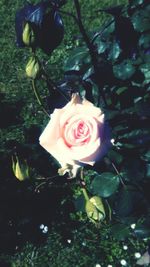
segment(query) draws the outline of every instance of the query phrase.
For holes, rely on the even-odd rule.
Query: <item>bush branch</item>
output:
[[[93,43],[90,40],[87,34],[83,24],[82,21],[80,5],[78,0],[74,0],[74,2],[76,10],[78,21],[78,26],[80,31],[87,46],[89,50],[89,53],[91,57],[91,61],[94,69],[95,77],[96,75],[96,80],[98,80],[99,75],[98,58],[98,54]],[[102,89],[103,88],[100,88],[98,81],[96,82],[104,102],[107,107],[107,104],[104,93]]]

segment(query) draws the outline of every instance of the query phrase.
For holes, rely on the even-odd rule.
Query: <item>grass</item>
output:
[[[82,226],[76,230],[72,231],[72,235],[70,237],[64,236],[55,228],[51,229],[49,236],[45,244],[39,247],[37,247],[31,244],[27,243],[23,250],[18,252],[15,256],[9,257],[6,259],[11,263],[10,267],[27,267],[32,266],[41,267],[59,267],[67,267],[71,266],[76,267],[86,267],[84,266],[94,267],[98,264],[103,267],[110,265],[115,266],[121,266],[120,263],[121,260],[125,260],[127,262],[127,266],[134,267],[136,266],[136,260],[135,253],[140,252],[141,254],[145,252],[146,246],[147,241],[141,242],[141,243],[134,238],[133,237],[126,242],[122,241],[118,241],[113,238],[109,236],[109,226],[101,226],[100,230],[94,228],[92,225],[88,224],[83,226]],[[128,249],[123,249],[125,245]]]

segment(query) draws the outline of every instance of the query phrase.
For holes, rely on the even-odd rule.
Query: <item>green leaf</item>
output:
[[[117,153],[119,152],[112,149],[110,150],[109,150],[108,154],[107,154],[109,159],[114,163],[119,164],[123,161],[123,156],[119,153]]]
[[[93,74],[94,72],[93,67],[90,67],[85,73],[83,77],[83,80],[85,80],[89,78],[89,76]]]
[[[114,238],[118,240],[118,241],[122,241],[128,237],[130,233],[129,227],[123,224],[118,224],[120,223],[113,225],[111,228],[111,232]]]
[[[103,197],[108,197],[110,196],[117,191],[120,181],[118,176],[114,174],[109,172],[105,172],[100,175],[96,175],[94,179],[91,184],[91,186],[90,188],[93,194]]]
[[[139,45],[142,47],[140,48],[144,48],[145,49],[150,47],[150,34],[142,34],[139,40]]]
[[[108,54],[108,59],[114,61],[112,60],[116,60],[120,54],[121,50],[118,43],[115,41],[114,41],[111,46],[110,49],[109,56]]]
[[[140,32],[142,32],[150,30],[150,24],[149,7],[146,8],[148,9],[138,10],[133,14],[133,15],[131,19],[135,29],[136,30]]]
[[[119,191],[118,197],[117,195],[117,200],[115,209],[116,213],[120,218],[130,216],[137,210],[139,213],[139,209],[143,209],[144,201],[143,195],[135,187],[131,186],[127,186],[123,188]]]
[[[135,72],[135,68],[131,62],[130,60],[125,60],[120,64],[114,65],[113,67],[113,71],[116,78],[123,80],[129,79]]]
[[[140,157],[145,161],[146,161],[150,163],[150,150],[149,150],[142,156]]]
[[[143,62],[148,63],[150,63],[150,57],[148,53],[149,53],[147,50],[147,53],[144,53],[142,54],[142,58]]]
[[[136,7],[134,6],[140,5],[145,1],[143,0],[132,0],[131,5],[131,6]]]
[[[94,100],[95,106],[96,104],[96,107],[99,102],[100,93],[98,88],[96,84],[93,83],[92,90],[92,95]]]
[[[119,112],[115,110],[109,110],[111,111],[107,110],[106,111],[105,116],[106,114],[106,120],[108,120],[108,121],[115,118],[116,117],[117,117]]]
[[[150,82],[150,63],[146,63],[142,65],[141,64],[140,69],[143,73],[145,77],[145,82],[146,84]]]
[[[124,92],[128,90],[128,88],[126,87],[120,87],[116,90],[116,94],[119,95],[120,95]]]
[[[150,141],[150,130],[148,129],[136,129],[132,130],[128,132],[121,135],[121,134],[119,135],[118,140],[119,142],[123,141],[121,142],[126,143],[133,145],[141,145],[148,142],[149,139]]]
[[[137,226],[134,231],[134,232],[136,235],[138,237],[144,239],[142,238],[146,238],[150,236],[150,227],[142,225],[141,226]]]
[[[81,69],[83,64],[87,64],[86,65],[90,63],[90,58],[88,50],[86,47],[78,47],[74,49],[71,53],[68,60],[67,61],[65,65],[65,71],[74,70],[79,70]]]
[[[108,43],[106,42],[104,42],[100,40],[101,41],[98,41],[96,42],[97,46],[98,53],[100,54],[104,52],[105,52],[105,51],[108,47]]]
[[[132,197],[131,193],[128,189],[124,189],[124,187],[120,192],[117,199],[116,209],[117,215],[121,217],[128,216],[130,215],[133,209]]]
[[[132,158],[129,156],[125,161],[123,168],[121,171],[123,174],[123,176],[126,181],[135,182],[139,182],[143,180],[145,175],[145,163],[143,163],[143,161],[137,158],[136,157]]]
[[[110,23],[109,27],[106,27],[106,26],[108,22],[105,22],[107,23],[102,26],[104,26],[103,29],[100,29],[100,32],[98,28],[98,32],[94,34],[96,35],[102,31],[103,31],[102,36],[100,33],[95,40],[95,42],[93,42],[97,44],[97,45],[101,43],[101,42],[105,42],[107,47],[108,44],[109,46],[110,40],[111,38],[115,28],[115,23],[113,22]],[[103,32],[104,27],[105,29]]]
[[[76,210],[79,211],[80,211],[84,212],[85,210],[85,199],[83,195],[80,195],[77,199],[76,198],[74,202]]]
[[[149,102],[144,102],[143,99],[138,99],[140,100],[136,102],[135,105],[135,111],[136,111],[138,115],[143,116],[150,116],[150,107]]]

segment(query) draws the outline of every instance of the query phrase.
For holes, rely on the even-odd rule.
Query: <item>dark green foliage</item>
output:
[[[120,241],[120,240],[124,240],[129,236],[130,232],[129,226],[123,224],[119,224],[118,223],[114,224],[111,228],[111,232],[114,238],[115,238]]]
[[[46,71],[59,90],[51,90],[51,84],[38,80],[40,94],[50,112],[65,105],[72,92],[78,92],[103,110],[111,131],[112,145],[107,155],[91,169],[87,165],[84,171],[84,181],[90,196],[98,195],[102,198],[107,216],[99,229],[87,222],[87,217],[85,213],[85,202],[78,179],[69,181],[66,176],[60,178],[57,173],[58,165],[38,144],[38,139],[47,122],[46,118],[33,99],[33,93],[30,89],[30,83],[26,80],[22,70],[27,60],[27,52],[16,50],[12,44],[14,39],[14,14],[21,7],[2,0],[1,18],[8,11],[9,23],[5,20],[1,21],[3,35],[10,28],[10,34],[7,41],[2,37],[0,41],[2,45],[8,53],[0,52],[2,63],[1,67],[0,124],[1,143],[0,148],[1,169],[0,208],[1,217],[0,222],[0,249],[5,254],[17,252],[15,256],[7,256],[10,267],[49,266],[77,267],[94,266],[98,263],[104,266],[108,265],[119,266],[121,259],[126,258],[129,267],[136,266],[134,255],[136,251],[144,253],[148,246],[150,223],[149,219],[150,203],[149,189],[150,185],[150,152],[149,148],[150,138],[150,86],[150,62],[149,55],[150,51],[149,18],[150,7],[146,1],[136,0],[130,1],[129,5],[118,7],[99,6],[99,1],[81,2],[84,23],[96,55],[96,70],[82,35],[77,33],[77,25],[71,26],[73,19],[62,14],[66,31],[63,44],[48,58],[39,52],[38,57],[44,57],[42,63],[46,61]],[[21,183],[13,176],[11,157],[15,154],[27,161],[32,171],[30,179]],[[43,234],[39,226],[43,223],[49,227],[49,234]],[[64,6],[62,11],[70,11],[73,4],[69,2]],[[122,248],[123,244],[128,244],[130,251],[125,252]],[[89,20],[92,12],[96,12],[90,26]],[[5,256],[2,256],[0,264],[4,266]],[[104,27],[101,26],[107,13],[108,23],[106,19]],[[135,229],[131,229],[131,223],[137,223]],[[101,11],[95,11],[95,7],[104,9]],[[29,242],[22,251],[20,250],[25,244]],[[38,248],[30,243],[39,244]],[[72,239],[71,244],[66,241]],[[147,238],[146,242],[142,238]]]
[[[131,1],[130,5],[126,7],[118,7],[102,10],[105,12],[111,14],[114,18],[105,29],[94,34],[92,41],[96,45],[97,61],[98,74],[96,74],[92,64],[89,61],[89,57],[86,56],[87,52],[82,44],[72,52],[66,64],[67,71],[72,70],[77,70],[80,75],[80,80],[83,79],[84,85],[80,83],[77,91],[81,92],[91,101],[101,107],[105,111],[107,119],[112,130],[113,148],[108,154],[102,163],[96,165],[96,169],[100,174],[92,172],[87,174],[85,178],[89,190],[92,195],[98,195],[105,198],[112,196],[109,201],[117,216],[121,219],[131,216],[138,218],[141,216],[148,216],[149,202],[145,189],[145,183],[150,184],[146,177],[149,177],[148,150],[148,146],[150,139],[149,119],[150,115],[149,108],[150,101],[149,90],[149,51],[150,47],[148,30],[150,30],[148,21],[149,5],[143,1],[135,3]],[[127,236],[128,231],[124,230]]]
[[[112,173],[107,172],[99,175],[95,175],[95,176],[91,184],[91,190],[94,195],[97,195],[101,197],[108,197],[110,196],[117,191],[119,184],[119,177],[116,175]]]

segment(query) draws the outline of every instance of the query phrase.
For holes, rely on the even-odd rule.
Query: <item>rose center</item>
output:
[[[92,130],[92,124],[91,126],[90,122],[81,120],[74,120],[76,121],[67,122],[64,129],[64,138],[66,143],[69,147],[76,146],[80,146],[88,143],[90,139]]]

